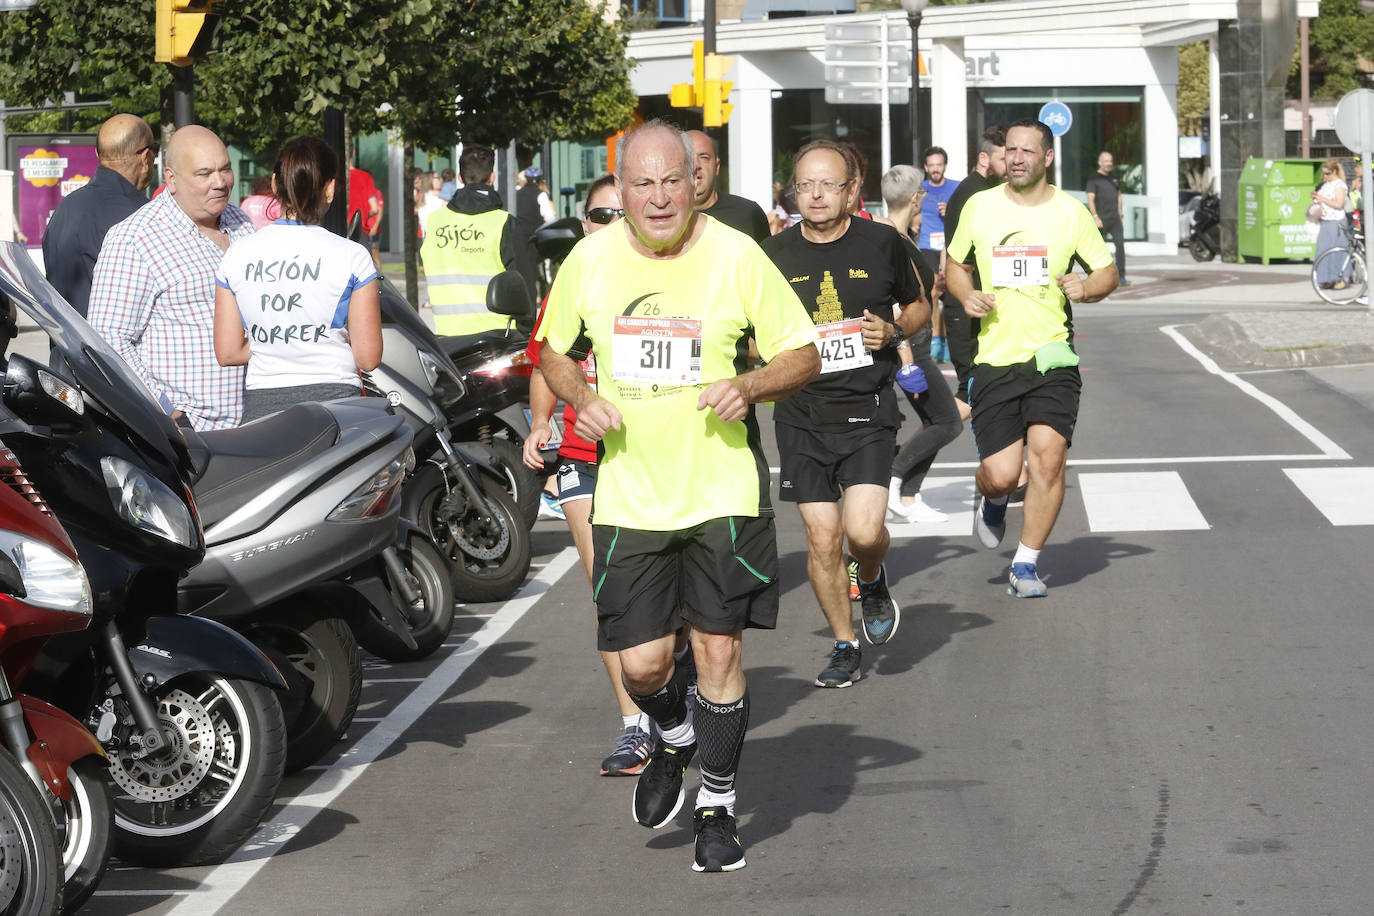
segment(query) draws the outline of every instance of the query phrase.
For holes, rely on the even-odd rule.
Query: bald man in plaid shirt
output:
[[[94,271],[89,310],[90,323],[138,373],[167,413],[203,431],[238,425],[243,409],[244,367],[219,367],[213,349],[214,275],[230,242],[254,232],[250,218],[228,201],[235,180],[226,147],[213,132],[197,125],[178,129],[167,146],[164,173],[166,191],[108,232]]]

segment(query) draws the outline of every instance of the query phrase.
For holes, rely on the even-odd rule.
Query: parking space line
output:
[[[365,678],[362,682],[363,686],[390,683],[422,683],[427,678],[415,677],[399,677],[395,678]]]
[[[149,889],[133,889],[131,890],[96,890],[91,896],[98,897],[121,897],[154,896],[174,897],[179,896],[189,896],[197,891],[184,889],[167,890]]]
[[[254,833],[229,859],[209,872],[201,881],[201,887],[168,912],[168,916],[213,916],[321,812],[325,810],[432,705],[438,701],[484,652],[499,641],[578,560],[575,547],[566,547],[540,573],[523,586],[518,596],[506,602],[498,613],[459,649],[451,654],[385,718],[344,752],[326,777],[318,779]]]

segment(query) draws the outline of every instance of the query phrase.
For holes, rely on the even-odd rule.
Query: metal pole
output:
[[[704,54],[708,55],[716,53],[716,23],[717,13],[715,0],[704,0],[703,25],[703,48]]]
[[[882,81],[880,94],[881,102],[881,124],[880,128],[881,146],[880,152],[882,169],[880,174],[885,174],[891,167],[891,122],[890,105],[891,83],[889,78],[890,48],[887,18],[880,19],[881,39]]]
[[[1310,158],[1311,117],[1310,106],[1309,49],[1309,20],[1303,17],[1300,21],[1300,76],[1301,124],[1300,153],[1301,158]]]
[[[918,168],[925,168],[921,156],[921,148],[919,134],[919,40],[918,35],[922,14],[908,14],[911,39],[911,93],[909,99],[909,112],[912,154],[911,164]]]
[[[342,236],[348,232],[348,183],[347,152],[345,148],[345,119],[343,111],[330,105],[323,113],[323,131],[325,141],[334,151],[339,160],[341,174],[336,178],[335,195],[324,217],[323,226],[329,231]]]
[[[195,123],[194,108],[194,79],[193,68],[189,66],[183,67],[172,66],[173,82],[173,102],[174,124],[177,129]]]

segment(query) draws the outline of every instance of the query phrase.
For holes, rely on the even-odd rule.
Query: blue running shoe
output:
[[[538,518],[565,520],[566,518],[565,514],[558,502],[551,494],[546,491],[541,491],[541,501],[538,510]]]
[[[1011,567],[1009,578],[1008,594],[1013,597],[1024,598],[1045,597],[1047,593],[1047,587],[1038,575],[1036,565],[1028,563],[1014,563]]]
[[[900,619],[900,607],[890,595],[887,585],[884,566],[880,566],[880,574],[876,582],[870,583],[859,582],[861,595],[860,599],[862,612],[863,631],[870,645],[880,645],[886,643],[896,632]]]
[[[986,549],[996,549],[1000,544],[1006,531],[1005,515],[1007,506],[991,504],[986,497],[980,494],[975,506],[973,532]]]

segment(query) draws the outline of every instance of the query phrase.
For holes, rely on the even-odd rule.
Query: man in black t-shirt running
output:
[[[719,177],[720,161],[715,140],[703,131],[688,131],[694,150],[694,209],[710,216],[760,242],[771,235],[767,216],[758,204],[746,198],[719,191],[717,187]]]
[[[900,415],[892,383],[899,364],[897,346],[929,321],[929,309],[904,246],[893,227],[851,217],[846,208],[850,187],[857,175],[856,163],[839,144],[821,139],[802,148],[795,161],[794,182],[803,222],[763,241],[762,246],[790,283],[820,330],[821,376],[774,410],[781,461],[780,499],[798,503],[808,537],[808,576],[835,639],[829,663],[815,681],[820,687],[846,687],[861,677],[859,649],[852,620],[843,541],[857,562],[863,629],[871,645],[886,643],[898,628],[900,609],[889,593],[883,562],[890,542],[886,524],[888,485]],[[887,320],[894,304],[902,306],[898,324]]]

